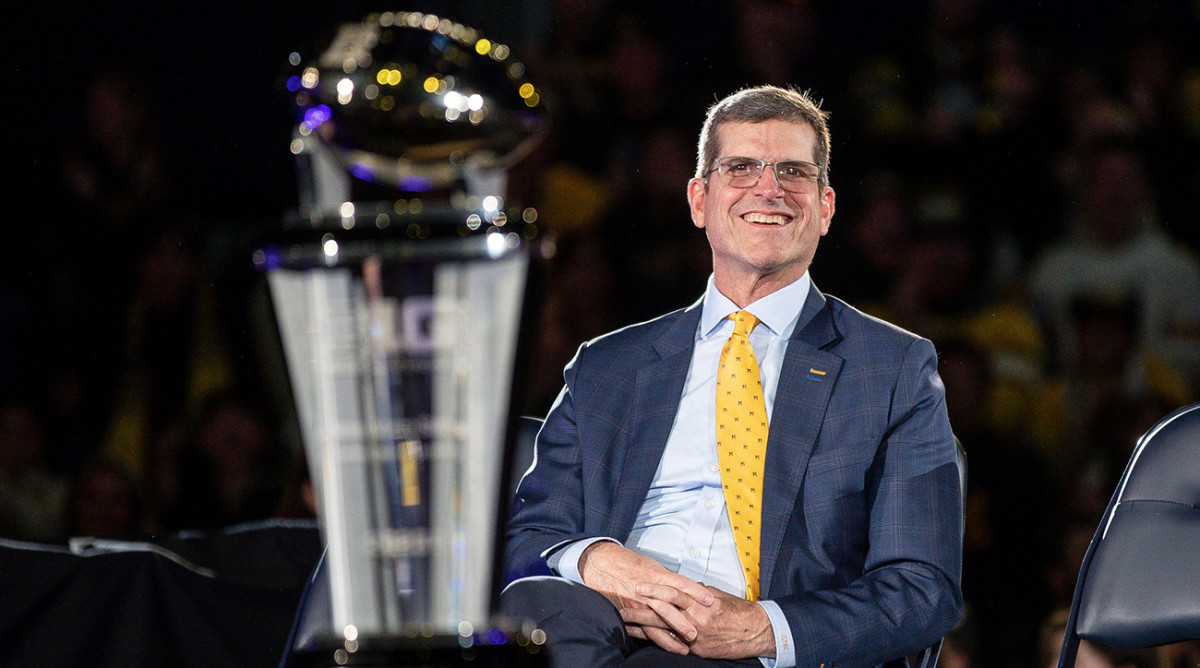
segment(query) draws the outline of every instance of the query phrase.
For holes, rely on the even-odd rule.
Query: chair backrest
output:
[[[517,487],[523,476],[531,466],[535,458],[535,450],[536,438],[543,424],[543,419],[529,416],[521,416],[517,422],[517,431],[514,443],[512,464],[510,470],[510,484],[509,488],[510,496],[515,496]]]
[[[1080,638],[1122,648],[1147,647],[1200,638],[1200,403],[1181,408],[1161,420],[1140,438],[1083,560],[1066,629],[1059,667],[1073,666]]]

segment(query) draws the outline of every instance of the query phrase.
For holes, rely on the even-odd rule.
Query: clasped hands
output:
[[[612,542],[602,541],[588,546],[579,561],[579,572],[586,585],[606,596],[619,611],[629,636],[652,642],[670,652],[709,658],[732,659],[775,656],[774,634],[766,611],[760,606],[670,571],[652,559]]]

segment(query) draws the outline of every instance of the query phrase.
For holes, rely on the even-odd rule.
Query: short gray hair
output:
[[[768,85],[743,89],[726,97],[710,107],[700,135],[695,178],[706,178],[718,156],[719,151],[717,130],[721,125],[729,123],[755,123],[776,120],[808,124],[815,132],[814,161],[819,168],[819,185],[823,188],[829,185],[830,134],[827,121],[829,113],[820,109],[819,103],[813,100],[808,93]]]

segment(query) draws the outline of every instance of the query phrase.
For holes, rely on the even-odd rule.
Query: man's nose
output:
[[[781,197],[784,191],[778,178],[778,174],[774,165],[764,165],[763,170],[754,188],[755,193],[767,197],[774,198]]]

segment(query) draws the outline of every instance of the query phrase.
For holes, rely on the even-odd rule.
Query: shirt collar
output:
[[[811,286],[811,279],[807,270],[800,278],[788,285],[750,304],[744,309],[751,313],[777,336],[789,336],[807,299]],[[707,286],[701,315],[699,332],[701,338],[708,338],[721,325],[726,317],[741,310],[715,287],[714,277],[710,275]]]

